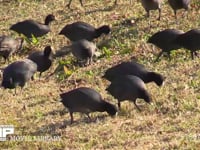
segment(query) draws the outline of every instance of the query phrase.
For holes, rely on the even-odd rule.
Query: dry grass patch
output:
[[[46,15],[53,12],[57,20],[51,24],[52,32],[40,39],[36,45],[26,45],[26,53],[13,56],[10,63],[23,58],[34,49],[42,49],[47,45],[52,45],[53,49],[57,50],[61,47],[71,43],[63,36],[58,35],[59,31],[68,23],[80,20],[90,23],[97,27],[108,23],[112,28],[112,33],[108,36],[104,36],[96,41],[101,52],[106,54],[97,60],[90,66],[83,68],[77,67],[70,78],[61,78],[59,73],[57,73],[47,79],[46,78],[58,65],[59,59],[55,60],[52,68],[48,72],[43,74],[41,81],[37,79],[28,83],[22,92],[18,88],[18,95],[13,95],[15,91],[0,89],[1,104],[0,107],[0,124],[13,124],[15,127],[15,135],[19,135],[42,136],[46,135],[53,136],[60,136],[62,140],[53,142],[37,141],[27,142],[29,141],[15,141],[0,142],[1,149],[53,149],[57,150],[62,149],[167,149],[197,149],[200,145],[200,121],[200,99],[199,88],[200,82],[199,59],[191,60],[190,54],[183,49],[173,53],[171,61],[164,57],[157,63],[153,63],[160,50],[145,43],[148,37],[159,30],[167,28],[174,28],[186,31],[190,29],[199,27],[200,23],[200,9],[199,0],[193,0],[192,8],[189,12],[188,17],[182,17],[183,11],[178,11],[178,24],[175,23],[173,11],[167,4],[163,4],[163,9],[161,21],[157,21],[158,11],[151,12],[150,24],[149,26],[149,19],[144,18],[145,13],[139,2],[135,0],[131,6],[129,0],[125,1],[119,1],[119,5],[113,7],[114,0],[97,1],[97,0],[84,1],[85,7],[81,7],[78,0],[72,1],[72,11],[65,7],[67,2],[63,0],[46,0],[42,1],[38,0],[17,0],[19,1],[0,2],[0,33],[8,35],[12,34],[17,37],[17,34],[8,30],[10,25],[19,21],[30,18],[43,22]],[[76,87],[85,86],[92,87],[101,93],[103,97],[115,104],[117,101],[106,92],[105,88],[110,83],[101,78],[105,70],[111,66],[121,61],[129,60],[132,58],[136,59],[150,69],[162,73],[166,78],[165,85],[159,89],[154,83],[147,84],[147,88],[153,98],[153,105],[149,105],[142,101],[137,100],[143,112],[138,112],[132,103],[128,102],[122,102],[122,109],[115,118],[111,118],[105,113],[92,113],[93,122],[89,122],[85,115],[74,114],[75,123],[70,126],[69,115],[62,105],[59,101],[59,94],[61,91],[67,91]],[[62,61],[71,60],[71,56],[66,56]],[[1,69],[8,64],[1,63]],[[22,109],[25,103],[27,107],[26,111]],[[74,83],[75,80],[79,81],[76,86]]]

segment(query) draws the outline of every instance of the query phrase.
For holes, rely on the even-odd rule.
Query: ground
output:
[[[23,50],[17,54],[13,55],[9,62],[4,63],[2,58],[0,68],[3,68],[11,62],[25,58],[30,53],[35,50],[42,50],[47,45],[51,45],[54,51],[62,47],[71,44],[66,37],[57,34],[67,24],[76,21],[85,21],[97,27],[106,24],[112,26],[112,31],[110,35],[102,37],[95,41],[97,43],[101,57],[95,59],[94,63],[87,67],[74,67],[72,63],[73,57],[69,56],[55,60],[51,69],[43,74],[40,81],[37,74],[35,80],[28,82],[23,90],[17,89],[17,95],[14,95],[14,90],[10,90],[0,89],[0,99],[1,103],[0,108],[0,125],[15,125],[15,136],[39,136],[60,137],[59,141],[42,141],[36,140],[29,141],[25,140],[0,142],[1,149],[52,149],[56,150],[67,149],[198,149],[200,146],[200,93],[200,81],[199,58],[191,59],[190,54],[187,50],[181,49],[172,53],[172,59],[170,62],[167,57],[161,57],[161,61],[153,63],[160,50],[153,46],[146,43],[147,39],[155,32],[168,28],[173,28],[185,31],[200,27],[200,4],[199,0],[193,0],[189,11],[187,15],[183,17],[184,11],[182,10],[178,11],[178,19],[176,23],[173,12],[165,0],[163,5],[161,21],[156,20],[158,15],[158,11],[152,11],[149,19],[145,17],[145,12],[139,1],[133,1],[131,5],[129,0],[119,0],[117,6],[113,6],[114,0],[105,0],[99,1],[95,0],[83,1],[84,7],[81,6],[78,0],[72,0],[71,9],[66,8],[67,0],[29,0],[3,1],[0,2],[0,34],[18,36],[17,34],[9,30],[10,25],[25,19],[32,19],[43,22],[46,15],[51,13],[56,16],[56,21],[51,24],[52,32],[41,38],[33,44],[26,43]],[[60,102],[59,94],[77,87],[85,86],[95,88],[107,100],[116,105],[117,101],[104,90],[110,83],[101,77],[106,69],[120,62],[133,59],[143,64],[150,70],[161,73],[165,78],[165,84],[160,88],[153,83],[147,84],[147,88],[153,99],[151,106],[140,99],[137,102],[142,111],[138,111],[131,102],[122,102],[122,109],[115,118],[111,118],[105,113],[92,113],[92,123],[83,115],[77,113],[74,115],[75,123],[70,126],[70,118],[68,113]],[[52,76],[48,77],[56,68],[60,68]],[[66,65],[66,75],[63,69],[63,65]],[[23,109],[25,103],[27,109]]]

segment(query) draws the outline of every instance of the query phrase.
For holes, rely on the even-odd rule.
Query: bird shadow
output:
[[[60,122],[60,121],[48,124],[42,126],[37,128],[35,131],[30,133],[32,135],[38,135],[36,136],[41,135],[48,134],[52,136],[60,135],[59,129],[64,129],[68,127],[71,127],[83,124],[89,124],[96,123],[100,121],[104,121],[106,117],[106,115],[100,115],[102,116],[98,116],[94,118],[92,118],[92,120],[87,119],[89,118],[83,117],[85,118],[80,117],[80,118],[75,120],[71,125],[71,122],[69,118],[69,120],[65,120]]]
[[[110,34],[110,35],[105,38],[103,38],[99,40],[98,41],[97,46],[100,50],[101,49],[104,47],[108,48],[112,48],[114,46],[111,44],[109,44],[114,42],[115,44],[115,39],[123,38],[129,36],[131,38],[136,38],[138,35],[138,29],[136,27],[138,22],[139,22],[144,19],[144,17],[140,17],[138,18],[128,18],[124,19],[117,23],[112,25],[112,30]],[[130,30],[127,30],[127,28],[130,28]],[[116,44],[115,45],[116,47]]]
[[[97,8],[92,10],[86,11],[85,10],[84,15],[88,15],[94,13],[106,11],[111,11],[117,6],[113,5],[112,6],[108,6],[103,8]],[[77,12],[77,10],[75,9],[69,8],[71,9],[67,9],[69,10],[67,11],[69,15],[66,15],[65,18],[64,18],[60,21],[63,21],[67,19],[72,17],[76,17],[78,13],[82,14],[84,12]],[[64,13],[64,10],[61,10],[57,11],[57,13],[62,14]]]
[[[107,11],[111,11],[115,8],[117,7],[115,5],[111,5],[113,6],[109,6],[104,8],[98,8],[93,10],[87,11],[86,10],[85,15],[88,15],[93,13]]]
[[[38,105],[42,105],[42,104],[46,103],[46,100],[42,100],[35,103],[32,103],[26,106],[30,107],[34,107]],[[31,98],[27,98],[27,100],[29,99]]]
[[[60,136],[60,132],[59,134],[58,130],[61,129],[65,128],[64,124],[66,123],[64,122],[54,122],[56,123],[52,123],[45,125],[42,126],[37,128],[34,132],[28,133],[33,136],[46,135],[48,134],[52,136]]]

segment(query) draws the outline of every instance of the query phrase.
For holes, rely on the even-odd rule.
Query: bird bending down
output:
[[[170,54],[172,50],[176,50],[181,48],[181,46],[176,42],[175,41],[178,36],[184,33],[184,32],[179,30],[173,29],[164,29],[166,30],[159,31],[154,34],[148,39],[147,43],[151,43],[155,45],[156,46],[161,49],[161,51],[158,55],[155,61],[156,62],[158,61],[161,55],[165,52],[168,54],[168,58],[171,59]]]
[[[104,78],[112,82],[114,80],[118,77],[128,75],[132,75],[136,76],[140,78],[145,82],[143,83],[155,82],[157,86],[162,86],[163,82],[164,82],[164,78],[161,74],[151,71],[147,70],[143,65],[133,61],[123,62],[112,67],[108,69],[107,69],[103,77]]]
[[[140,108],[137,106],[136,101],[137,98],[140,98],[145,100],[145,102],[149,103],[151,102],[151,98],[149,94],[146,89],[145,84],[141,79],[135,76],[131,75],[127,75],[125,76],[119,76],[113,80],[109,86],[106,90],[116,99],[118,100],[118,107],[121,108],[121,101],[123,101],[127,100],[132,101],[138,110],[140,111]]]
[[[89,24],[84,22],[79,21],[71,24],[67,24],[60,32],[60,33],[58,34],[63,35],[69,39],[69,40],[73,42],[78,41],[84,39],[85,39],[89,41],[95,40],[94,39],[99,37],[103,34],[109,34],[111,30],[109,26],[108,25],[104,25],[98,28],[96,28],[93,26]]]
[[[9,60],[9,56],[18,51],[22,49],[23,43],[24,40],[21,38],[19,38],[15,39],[9,36],[8,36],[2,35],[4,36],[0,36],[0,57],[1,55],[4,59],[6,63],[7,60]]]
[[[37,71],[40,72],[39,78],[40,76],[41,78],[42,73],[46,71],[51,67],[53,59],[52,56],[52,50],[50,46],[46,46],[44,50],[42,51],[37,51],[32,53],[28,56],[28,60],[29,59],[36,63],[37,67]]]
[[[45,23],[43,24],[33,20],[26,20],[19,22],[15,24],[10,27],[10,30],[12,30],[20,34],[22,34],[26,36],[27,38],[31,39],[33,36],[37,38],[38,37],[39,37],[43,36],[49,32],[50,32],[50,26],[49,28],[50,21],[51,23],[54,19],[55,21],[55,16],[51,14],[49,15],[45,18]]]
[[[15,94],[16,92],[16,87],[19,86],[22,88],[24,87],[25,83],[29,81],[33,76],[37,70],[37,65],[32,61],[28,59],[24,59],[26,60],[17,61],[10,64],[4,69],[3,74],[3,79],[1,85],[5,88],[14,89],[15,87]]]
[[[66,55],[70,53],[70,52],[76,57],[78,61],[83,61],[83,64],[86,65],[90,65],[92,63],[94,54],[96,50],[96,45],[92,42],[88,41],[84,39],[82,40],[80,40],[72,43],[72,45],[64,47],[60,50],[56,51],[55,55],[53,56],[56,57],[61,57]]]
[[[145,10],[147,13],[147,17],[151,16],[150,15],[150,10],[158,10],[159,11],[159,15],[158,20],[162,19],[161,18],[161,7],[163,0],[141,0],[142,5]]]
[[[110,116],[114,116],[116,114],[117,110],[117,108],[112,104],[102,99],[101,95],[96,91],[93,89],[85,87],[79,87],[81,88],[74,89],[65,93],[60,94],[61,100],[61,101],[66,108],[68,108],[70,114],[71,120],[71,125],[73,122],[73,114],[74,112],[78,112],[85,113],[91,121],[91,119],[88,113],[95,112],[102,112],[106,111]]]

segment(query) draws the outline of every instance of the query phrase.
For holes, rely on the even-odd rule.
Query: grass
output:
[[[190,54],[183,49],[172,53],[172,61],[163,56],[158,63],[153,63],[160,50],[146,43],[148,37],[159,30],[167,28],[174,28],[186,31],[200,26],[200,7],[199,0],[194,0],[189,11],[188,17],[182,17],[183,11],[178,11],[178,24],[175,23],[173,12],[166,2],[163,6],[161,21],[157,21],[158,11],[152,11],[150,19],[146,19],[144,10],[139,2],[134,0],[131,6],[129,1],[119,1],[117,7],[112,7],[114,0],[106,0],[102,1],[92,0],[84,2],[85,8],[81,7],[78,0],[72,1],[72,10],[67,9],[65,6],[67,2],[63,0],[46,0],[42,1],[38,0],[16,0],[18,1],[0,2],[0,30],[1,34],[12,35],[17,37],[17,34],[8,30],[11,24],[26,19],[31,18],[42,22],[47,14],[52,13],[56,16],[57,21],[51,24],[52,30],[47,36],[40,38],[38,43],[30,46],[30,44],[25,45],[26,49],[21,53],[12,57],[10,63],[17,60],[25,58],[27,54],[35,50],[42,50],[45,46],[50,44],[56,52],[60,47],[71,44],[66,38],[57,34],[66,24],[80,20],[90,23],[97,27],[104,24],[109,24],[112,28],[112,33],[108,36],[103,36],[96,41],[102,55],[91,66],[80,68],[69,64],[74,61],[71,55],[55,60],[53,66],[48,72],[44,74],[40,81],[37,79],[28,83],[22,92],[18,89],[16,97],[13,90],[0,90],[1,103],[0,108],[0,124],[11,124],[15,126],[15,135],[26,136],[60,136],[61,140],[52,142],[44,141],[12,141],[0,142],[1,149],[52,149],[56,150],[67,149],[197,149],[200,145],[200,114],[200,101],[199,86],[200,82],[199,59],[191,60]],[[138,112],[132,103],[128,102],[122,102],[122,109],[115,118],[111,118],[105,113],[92,113],[93,122],[88,122],[87,117],[77,114],[74,115],[75,123],[70,126],[70,119],[69,114],[62,110],[65,109],[59,101],[59,94],[77,87],[84,86],[91,87],[99,91],[104,98],[116,104],[116,100],[105,91],[105,87],[110,83],[101,78],[105,70],[113,65],[134,58],[151,70],[162,73],[166,78],[164,87],[159,88],[153,83],[147,84],[147,88],[153,98],[153,104],[149,105],[140,100],[138,102],[143,112]],[[47,76],[54,71],[60,63],[61,65],[60,70],[52,76],[46,79]],[[72,75],[68,78],[64,74],[63,65],[66,65],[65,71]],[[8,63],[4,64],[2,59],[1,68],[5,67]],[[27,105],[27,109],[23,110],[24,103]],[[75,86],[75,79],[77,82]]]

